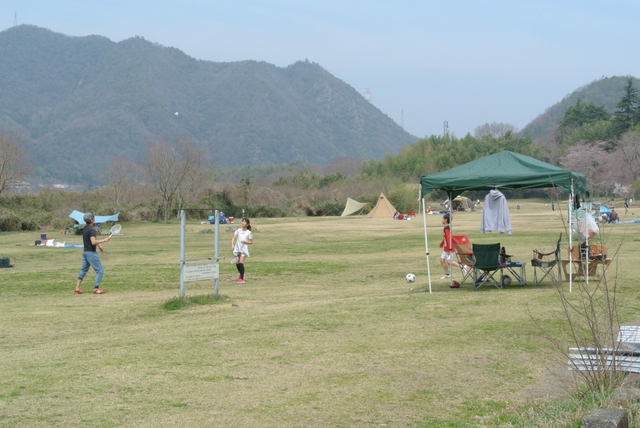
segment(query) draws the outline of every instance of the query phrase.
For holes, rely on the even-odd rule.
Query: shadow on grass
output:
[[[162,306],[164,310],[172,311],[179,310],[191,307],[195,305],[214,305],[229,301],[229,296],[208,294],[207,295],[193,296],[186,296],[183,300],[179,297],[175,297],[164,302]]]

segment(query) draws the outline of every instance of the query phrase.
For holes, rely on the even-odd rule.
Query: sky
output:
[[[449,132],[461,138],[483,124],[494,122],[507,123],[521,129],[547,109],[577,89],[603,77],[632,75],[640,78],[640,2],[636,0],[495,0],[373,0],[361,1],[339,0],[73,0],[1,0],[0,5],[0,32],[21,23],[33,25],[71,36],[102,35],[117,43],[137,35],[160,45],[174,47],[197,59],[219,62],[257,60],[283,67],[304,59],[315,62],[364,96],[369,90],[371,103],[416,137],[442,135],[446,121]]]

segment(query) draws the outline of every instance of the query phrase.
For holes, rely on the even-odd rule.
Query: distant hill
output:
[[[264,62],[249,61],[222,63],[197,60],[174,48],[165,47],[137,37],[115,43],[102,36],[72,37],[34,26],[22,25],[0,32],[0,130],[13,129],[21,132],[41,179],[59,182],[96,184],[99,179],[91,165],[107,166],[112,158],[123,155],[137,162],[143,161],[145,144],[160,138],[170,140],[186,134],[198,144],[209,149],[216,166],[224,167],[302,161],[323,164],[334,158],[377,159],[417,140],[369,102],[351,86],[333,76],[316,63],[301,61],[282,69]]]
[[[527,125],[521,132],[522,135],[529,136],[535,139],[545,139],[551,136],[564,117],[566,110],[577,103],[578,99],[582,99],[582,104],[587,104],[591,102],[599,106],[604,106],[613,113],[616,109],[617,104],[623,96],[627,81],[628,76],[613,76],[615,77],[604,78],[595,81],[578,89],[566,96],[559,102],[550,107],[542,114]],[[634,77],[634,86],[640,91],[640,80]]]

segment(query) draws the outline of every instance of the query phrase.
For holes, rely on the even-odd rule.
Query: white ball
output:
[[[175,116],[179,116],[179,113],[177,112],[175,112]]]
[[[414,274],[410,273],[408,274],[407,274],[405,278],[408,283],[412,283],[415,282],[416,278],[416,276]]]

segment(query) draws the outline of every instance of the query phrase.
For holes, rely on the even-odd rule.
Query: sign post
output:
[[[187,282],[208,280],[213,278],[214,286],[214,294],[218,295],[219,265],[219,217],[218,210],[215,210],[215,228],[214,251],[214,257],[194,259],[186,259],[186,214],[185,210],[180,210],[181,222],[180,257],[180,299],[184,301],[185,293],[185,283]]]

